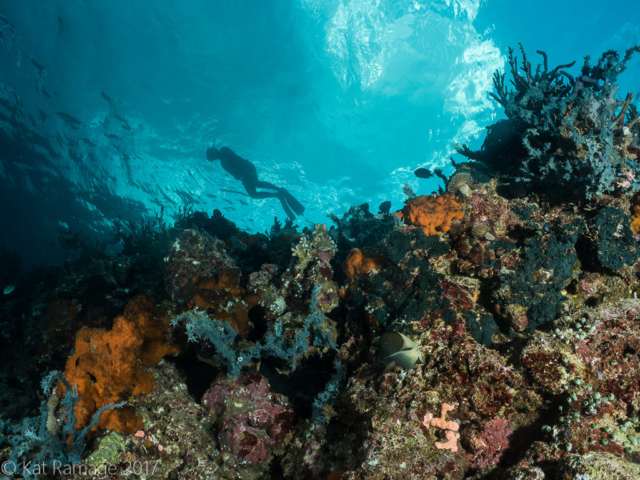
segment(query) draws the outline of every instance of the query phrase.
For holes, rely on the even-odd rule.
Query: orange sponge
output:
[[[404,219],[407,224],[417,226],[422,228],[426,235],[440,235],[450,229],[452,220],[457,219],[462,219],[464,215],[461,209],[461,204],[456,201],[454,195],[449,193],[440,195],[418,196],[408,201],[402,211],[400,216]]]
[[[76,386],[79,396],[75,409],[77,429],[85,427],[90,421],[94,413],[102,406],[116,403],[124,399],[126,395],[138,395],[151,393],[154,385],[153,375],[142,368],[155,365],[165,354],[176,354],[179,350],[167,344],[167,333],[170,319],[165,315],[156,315],[152,299],[142,296],[138,296],[130,301],[125,309],[125,314],[116,318],[111,330],[83,328],[76,334],[75,353],[67,360],[65,377],[70,384]],[[133,409],[126,407],[102,413],[98,426],[102,428],[130,434],[143,428],[142,419],[136,416]]]
[[[140,358],[142,366],[146,368],[156,366],[165,355],[175,355],[179,353],[178,346],[168,344],[169,335],[168,331],[171,320],[164,309],[156,308],[154,300],[149,297],[140,295],[129,301],[125,308],[124,317],[133,322],[140,330],[142,334],[142,342]]]
[[[637,205],[633,207],[633,213],[632,220],[630,226],[631,229],[634,234],[636,234],[640,233],[640,205]]]
[[[343,270],[348,277],[352,277],[357,274],[361,275],[375,269],[382,267],[386,262],[386,258],[383,256],[373,251],[365,251],[364,253],[356,248],[351,250],[348,258],[342,265]]]
[[[246,338],[249,332],[249,310],[257,304],[260,296],[253,294],[246,294],[245,290],[239,286],[240,271],[236,269],[226,269],[220,273],[209,277],[201,277],[197,275],[192,281],[193,285],[192,290],[194,294],[188,303],[188,309],[198,308],[214,314],[216,319],[230,324],[242,338]]]

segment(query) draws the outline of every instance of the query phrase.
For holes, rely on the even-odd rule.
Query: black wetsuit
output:
[[[231,174],[234,178],[242,182],[248,195],[252,198],[260,199],[267,198],[278,198],[280,201],[288,217],[293,220],[296,218],[292,208],[298,215],[302,215],[304,208],[289,192],[268,182],[259,180],[255,166],[247,160],[241,157],[227,147],[223,147],[219,150],[212,148],[207,151],[207,158],[211,159],[219,159],[224,170]],[[268,192],[256,191],[257,188],[267,189],[276,191],[274,193]]]

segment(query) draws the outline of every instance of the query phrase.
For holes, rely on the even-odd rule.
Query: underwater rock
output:
[[[188,309],[198,308],[214,314],[218,320],[227,322],[239,333],[242,338],[246,338],[251,328],[249,320],[249,311],[259,301],[259,294],[247,294],[244,288],[240,287],[240,271],[228,255],[222,242],[202,234],[194,230],[188,230],[181,235],[172,246],[172,251],[165,261],[165,284],[173,299],[187,304]]]
[[[379,243],[387,234],[400,224],[400,219],[394,215],[386,213],[373,217],[368,217],[362,209],[358,207],[352,207],[340,218],[332,214],[331,217],[337,228],[331,231],[332,236],[338,245],[340,251],[349,251],[354,248],[362,249],[366,247],[373,247]]]
[[[560,480],[575,480],[579,478],[588,478],[591,480],[626,480],[640,478],[640,465],[609,453],[602,452],[598,452],[587,455],[579,455],[575,454],[569,455],[561,461],[558,478]]]
[[[430,257],[440,257],[448,254],[451,250],[448,243],[440,241],[440,237],[433,235],[426,235],[421,229],[399,228],[389,233],[383,240],[380,245],[380,250],[385,253],[392,263],[399,265],[403,264],[413,257],[413,253],[421,258]]]
[[[271,452],[271,440],[265,431],[253,428],[247,424],[246,420],[234,418],[223,418],[222,425],[220,431],[219,440],[223,449],[231,453],[237,457],[241,463],[245,463],[251,466],[259,466],[268,460]]]
[[[192,289],[194,282],[203,277],[210,277],[229,269],[234,269],[235,265],[232,259],[226,254],[224,242],[194,230],[187,230],[173,243],[170,254],[165,260],[165,271],[164,276],[166,288],[174,301],[187,302],[193,295]]]
[[[490,347],[493,342],[493,335],[500,332],[493,316],[486,314],[480,316],[479,320],[474,312],[469,312],[464,315],[466,325],[469,332],[478,343],[486,347]]]
[[[495,417],[488,422],[480,429],[475,429],[465,433],[463,437],[463,441],[470,451],[473,452],[473,459],[470,466],[475,469],[481,470],[491,465],[496,465],[504,455],[509,446],[509,438],[513,431],[507,420],[503,418]]]
[[[585,230],[584,226],[575,221],[550,230],[548,235],[536,235],[524,240],[523,254],[511,257],[515,251],[515,245],[497,241],[486,247],[496,252],[496,265],[510,266],[500,272],[492,289],[496,314],[505,315],[508,305],[520,305],[526,308],[528,323],[525,331],[529,332],[554,320],[562,310],[563,304],[567,299],[563,292],[571,279],[577,259],[575,245],[581,233]]]
[[[633,265],[638,260],[638,249],[627,216],[622,209],[611,207],[605,207],[599,212],[594,220],[593,227],[597,236],[597,258],[601,265],[614,271],[619,271],[625,266]]]
[[[191,289],[192,296],[187,305],[189,309],[197,308],[206,311],[215,316],[217,320],[229,323],[242,338],[246,338],[250,331],[249,311],[257,304],[260,295],[254,294],[247,294],[245,290],[239,286],[240,278],[240,270],[228,268],[208,276],[198,276],[194,279]]]
[[[318,301],[318,307],[322,313],[328,313],[337,307],[339,299],[338,290],[338,285],[333,279],[333,270],[331,264],[337,249],[337,245],[329,234],[325,224],[320,224],[315,226],[314,230],[310,236],[301,235],[297,243],[292,246],[292,263],[283,275],[284,281],[283,285],[284,289],[283,296],[288,299],[288,304],[298,304],[302,297],[313,291],[316,285],[320,287],[320,295]]]
[[[509,326],[516,332],[520,332],[524,331],[527,327],[529,323],[528,319],[526,315],[526,310],[522,305],[508,304],[505,309],[507,320],[509,322]]]
[[[237,466],[224,462],[215,439],[215,427],[206,408],[194,400],[177,368],[171,363],[164,361],[151,369],[154,379],[154,388],[150,394],[132,399],[131,403],[142,418],[145,428],[131,436],[124,437],[126,444],[126,450],[121,456],[121,463],[120,471],[131,478],[163,479],[168,478],[183,478],[187,480],[196,480],[204,478],[232,478],[238,476]],[[132,464],[151,465],[156,470],[143,471],[140,477],[132,476],[130,467],[128,472],[123,472],[127,466]]]

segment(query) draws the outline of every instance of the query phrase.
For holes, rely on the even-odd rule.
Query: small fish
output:
[[[33,58],[31,58],[31,62],[34,67],[38,70],[40,75],[42,75],[45,73],[46,69],[45,67],[38,62]]]
[[[65,112],[56,112],[57,115],[62,119],[70,126],[77,129],[78,128],[82,125],[82,121],[70,115]]]
[[[433,176],[435,174],[428,169],[424,168],[420,168],[416,170],[415,169],[414,173],[416,177],[420,178],[427,179]]]
[[[7,295],[11,294],[15,289],[16,288],[15,285],[11,284],[5,287],[3,291],[4,294]]]

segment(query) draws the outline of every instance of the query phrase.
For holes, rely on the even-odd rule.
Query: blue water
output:
[[[266,2],[239,0],[109,0],[0,0],[0,54],[0,246],[20,247],[27,261],[50,263],[61,260],[62,250],[45,246],[57,240],[56,226],[65,225],[105,238],[117,216],[136,221],[164,208],[169,218],[185,205],[211,213],[215,207],[245,230],[263,231],[284,214],[277,199],[253,200],[242,194],[242,185],[217,166],[206,161],[204,152],[210,145],[227,146],[255,164],[262,179],[287,188],[307,207],[298,225],[327,221],[330,211],[341,215],[349,206],[369,202],[374,212],[382,201],[391,200],[396,210],[403,204],[402,186],[406,181],[419,193],[429,193],[438,187],[437,180],[419,180],[411,173],[418,167],[451,169],[448,160],[456,143],[480,144],[484,128],[500,117],[501,112],[488,95],[494,70],[504,68],[507,47],[522,42],[531,61],[538,62],[537,48],[548,52],[550,66],[577,60],[576,73],[584,55],[598,56],[606,49],[624,49],[640,42],[640,9],[630,0],[582,1],[435,0],[430,2],[375,0],[281,0]],[[635,57],[620,80],[620,95],[640,91],[640,62]]]

